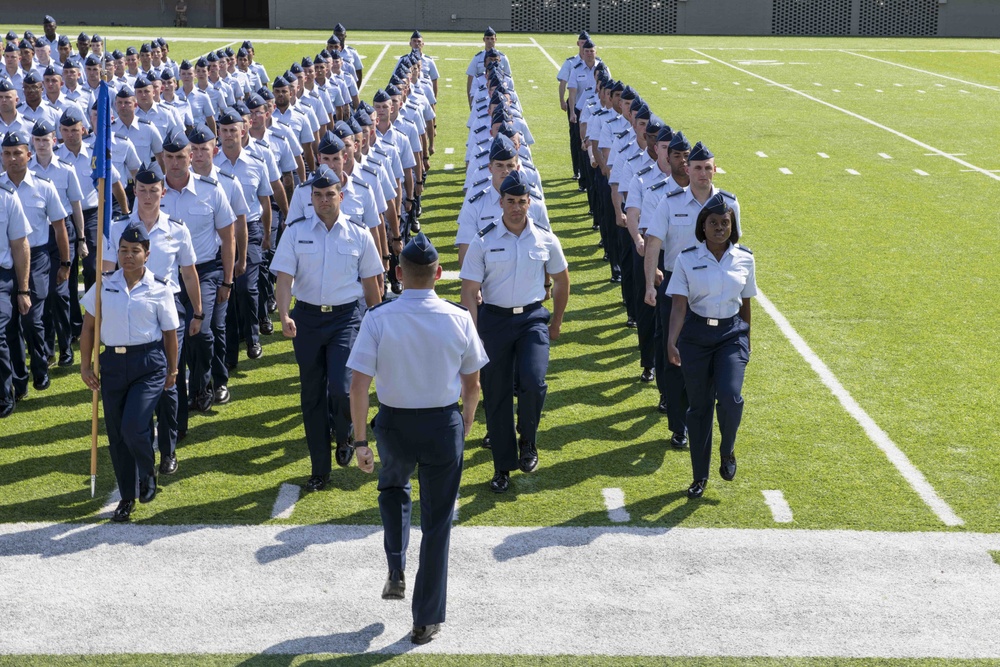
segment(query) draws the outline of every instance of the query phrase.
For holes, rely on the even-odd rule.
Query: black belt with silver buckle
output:
[[[358,302],[354,301],[339,305],[329,306],[331,305],[316,305],[300,301],[296,301],[295,309],[300,308],[309,312],[335,313],[353,309],[358,306]]]
[[[720,326],[729,327],[733,322],[736,317],[722,318],[707,318],[694,313],[689,310],[687,316],[697,321],[699,321],[711,327],[716,327]]]
[[[159,340],[144,344],[125,346],[106,346],[105,351],[115,354],[144,353],[162,347],[162,340]]]
[[[532,311],[542,307],[542,302],[538,301],[522,307],[506,308],[484,303],[483,306],[488,310],[495,313],[509,316]]]
[[[392,414],[401,414],[405,415],[428,414],[449,412],[460,408],[457,402],[447,406],[427,408],[395,408],[384,404],[380,405],[380,409],[383,409]]]

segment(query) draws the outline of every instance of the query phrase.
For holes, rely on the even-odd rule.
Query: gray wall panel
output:
[[[772,0],[689,0],[678,3],[678,34],[723,35],[739,34],[744,35],[771,35]]]
[[[42,34],[41,20],[46,13],[57,19],[60,34],[78,35],[82,31],[90,33],[87,26],[91,24],[106,25],[112,22],[117,25],[154,26],[174,26],[176,0],[133,0],[102,3],[98,2],[84,3],[77,0],[42,0],[36,3],[3,0],[0,4],[4,5],[0,12],[4,24],[23,24],[38,25],[33,31],[37,36]],[[216,0],[187,0],[188,27],[216,27]]]
[[[939,8],[939,36],[966,37],[1000,37],[1000,3],[995,0],[948,0],[947,4],[942,4]]]
[[[511,23],[511,5],[509,0],[364,0],[364,11],[358,11],[358,3],[353,0],[277,0],[271,4],[271,25],[287,29],[315,28],[317,24],[333,26],[337,21],[343,22],[350,30],[410,30],[416,28],[424,30],[480,31],[488,24],[501,32],[509,32]]]

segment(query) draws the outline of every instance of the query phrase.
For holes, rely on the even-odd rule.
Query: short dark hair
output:
[[[430,283],[433,284],[439,262],[435,261],[428,264],[418,264],[411,261],[401,254],[399,257],[399,264],[403,272],[404,276],[408,276],[422,285]],[[407,281],[404,280],[404,286]]]
[[[145,238],[137,242],[137,243],[143,247],[146,252],[149,252],[150,248],[150,241]],[[122,243],[130,243],[123,238],[119,238],[119,250]]]
[[[713,214],[707,208],[703,208],[700,212],[696,221],[695,232],[696,239],[700,242],[705,242],[706,238],[704,227],[707,220],[708,216]],[[731,224],[731,230],[729,240],[732,244],[736,244],[740,239],[735,211],[730,207],[723,215],[727,216]]]

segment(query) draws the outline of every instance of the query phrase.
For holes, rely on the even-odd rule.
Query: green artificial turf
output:
[[[758,285],[858,402],[973,531],[998,531],[1000,512],[993,493],[1000,482],[1000,456],[992,442],[1000,427],[995,382],[1000,364],[988,347],[998,281],[993,265],[993,235],[1000,183],[888,131],[815,101],[826,101],[987,170],[1000,169],[994,90],[843,53],[842,49],[994,88],[1000,85],[993,40],[912,40],[600,36],[599,51],[616,76],[634,86],[669,125],[710,146],[724,171],[715,182],[740,197],[745,241],[756,253]],[[624,327],[625,315],[590,226],[586,201],[570,177],[564,114],[558,109],[554,66],[526,35],[501,35],[535,143],[532,158],[542,174],[550,217],[571,265],[572,293],[561,339],[552,345],[547,405],[539,433],[540,468],[530,476],[514,474],[512,493],[497,497],[486,488],[493,471],[490,453],[478,445],[485,432],[482,412],[468,441],[459,523],[470,525],[609,525],[601,489],[621,488],[633,525],[776,528],[760,491],[781,489],[795,514],[791,529],[944,530],[938,520],[756,303],[752,357],[745,386],[746,408],[738,442],[739,476],[729,485],[713,476],[703,500],[690,503],[682,493],[691,479],[688,453],[671,450],[655,387],[640,383],[635,333]],[[180,471],[164,482],[157,502],[137,508],[136,521],[170,523],[267,523],[281,483],[302,484],[310,471],[299,410],[297,367],[280,327],[257,362],[242,359],[230,385],[234,402],[192,417],[188,438],[179,447]],[[101,447],[97,498],[89,492],[90,397],[74,368],[54,370],[51,390],[32,393],[0,427],[0,517],[5,521],[93,521],[115,484],[106,447]],[[480,35],[429,33],[424,37],[439,69],[438,135],[424,202],[423,227],[441,252],[445,270],[458,270],[453,241],[464,176],[465,72],[473,46],[434,46],[435,42],[479,44]],[[375,478],[354,469],[334,471],[331,491],[302,497],[287,523],[378,523]],[[328,32],[246,31],[272,78],[298,59],[323,47]],[[409,34],[352,32],[350,37],[364,57],[367,99],[387,78]],[[172,41],[172,56],[179,61],[243,38],[243,32],[122,28],[99,29],[116,49],[115,34],[202,37],[204,42]],[[574,52],[572,36],[534,36],[558,63]],[[438,293],[457,300],[458,281],[442,281]],[[753,74],[807,93],[812,100],[767,83]]]

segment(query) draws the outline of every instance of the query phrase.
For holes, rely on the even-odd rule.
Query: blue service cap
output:
[[[342,139],[349,137],[353,138],[354,133],[350,125],[342,120],[340,120],[335,123],[333,132],[338,137]]]
[[[138,55],[138,52],[136,48],[137,47],[131,46],[126,47],[125,56]]]
[[[354,112],[352,117],[358,123],[361,128],[373,126],[373,123],[371,118],[367,111],[360,107]]]
[[[83,112],[75,103],[67,106],[60,116],[59,123],[60,125],[69,127],[79,123],[84,123],[84,117]]]
[[[490,146],[489,157],[490,161],[499,160],[503,161],[512,159],[516,157],[517,153],[512,140],[507,136],[499,133],[493,140]]]
[[[216,140],[216,136],[208,126],[204,124],[199,124],[187,133],[188,140],[193,144],[202,145]]]
[[[32,136],[40,137],[44,137],[55,132],[55,130],[51,123],[43,119],[39,119],[34,124],[31,131]]]
[[[484,37],[495,37],[497,34],[495,30],[490,26],[487,26],[487,27],[484,32]]]
[[[526,178],[520,170],[514,170],[505,178],[500,187],[500,193],[503,195],[509,194],[514,195],[518,195],[530,194],[530,186]]]
[[[401,91],[395,85],[390,83],[385,87],[385,91],[387,95],[392,96],[401,96]]]
[[[61,76],[60,72],[56,70],[54,66],[50,64],[50,65],[46,67],[44,71],[43,76]]]
[[[175,153],[179,152],[189,145],[190,145],[190,141],[183,131],[175,131],[168,134],[167,138],[163,141],[163,150],[170,153]]]
[[[421,231],[408,242],[401,252],[401,257],[414,264],[421,265],[430,265],[438,261],[439,255],[436,249],[426,235]]]
[[[276,89],[279,88],[284,88],[288,87],[288,81],[282,76],[277,76],[272,84],[272,88]]]
[[[243,123],[242,115],[234,108],[228,107],[222,111],[218,119],[218,124],[223,125],[231,125]]]
[[[382,103],[390,101],[390,97],[388,93],[383,89],[378,89],[375,93],[373,97],[373,102],[378,103]]]
[[[688,157],[688,162],[697,161],[702,161],[710,159],[714,157],[714,155],[709,148],[699,141],[692,147]]]
[[[721,192],[718,192],[711,197],[706,202],[703,208],[712,214],[724,214],[731,209],[726,199]]]
[[[344,122],[349,125],[354,135],[355,134],[361,134],[363,131],[361,126],[354,116],[348,116]]]
[[[247,110],[253,110],[267,105],[266,100],[260,95],[255,93],[249,96],[246,103]]]
[[[334,155],[345,149],[345,145],[341,138],[337,136],[334,132],[328,131],[322,135],[317,151],[321,154],[330,155]]]
[[[22,130],[11,130],[5,134],[1,143],[2,147],[30,146],[29,139],[27,135]]]
[[[588,32],[587,31],[582,31],[579,35],[578,37],[578,41],[586,41],[590,40],[590,36]]]
[[[22,85],[38,84],[42,82],[41,78],[40,78],[35,70],[32,70],[25,74],[22,80]]]
[[[120,237],[120,242],[123,241],[131,243],[140,243],[144,241],[148,241],[148,235],[141,225],[130,223],[124,229]],[[139,173],[149,173],[155,175],[153,172],[146,172],[140,171]],[[139,174],[137,173],[136,180],[139,181]],[[159,181],[151,181],[148,183],[155,183]],[[140,181],[141,182],[146,183],[146,181]]]
[[[692,148],[681,130],[674,132],[673,137],[670,139],[669,150],[678,151],[688,151]]]

